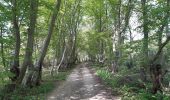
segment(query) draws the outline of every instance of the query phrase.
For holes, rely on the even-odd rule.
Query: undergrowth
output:
[[[58,74],[54,74],[53,78],[49,73],[48,71],[48,73],[44,73],[43,80],[40,86],[35,87],[31,88],[22,88],[20,87],[18,88],[13,92],[9,94],[3,94],[3,92],[1,92],[1,96],[2,95],[6,98],[2,100],[45,100],[46,97],[48,93],[52,91],[56,86],[56,83],[60,84],[59,83],[62,81],[66,79],[66,78],[69,73],[69,71],[65,71],[63,72],[59,72]]]
[[[133,68],[132,70],[124,70],[119,72],[115,74],[113,74],[108,70],[105,68],[98,67],[96,68],[97,72],[97,74],[103,81],[104,79],[105,84],[110,86],[114,91],[116,90],[117,92],[121,94],[122,100],[170,100],[170,96],[169,96],[165,94],[158,93],[154,95],[152,94],[151,93],[149,90],[151,87],[151,83],[145,83],[145,88],[142,87],[142,83],[143,84],[140,79],[139,76],[133,73],[134,72]]]

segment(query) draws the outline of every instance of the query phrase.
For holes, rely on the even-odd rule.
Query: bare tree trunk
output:
[[[11,79],[13,82],[16,81],[19,76],[20,72],[19,67],[19,60],[20,46],[20,40],[21,42],[20,37],[20,31],[18,23],[17,12],[18,12],[17,9],[17,0],[12,0],[12,6],[13,4],[12,9],[12,20],[14,32],[15,42],[16,40],[15,45],[15,49],[13,57],[13,62],[11,67],[10,70],[14,75],[14,77],[11,77]]]
[[[29,19],[30,21],[28,31],[28,36],[26,49],[25,54],[24,60],[21,68],[21,72],[18,82],[20,85],[22,81],[23,81],[23,85],[27,85],[31,83],[25,82],[25,80],[28,80],[28,78],[29,77],[25,77],[24,81],[23,79],[25,75],[26,76],[27,76],[27,75],[30,71],[31,70],[33,69],[33,63],[32,58],[33,52],[34,40],[34,36],[36,24],[37,15],[38,11],[38,0],[30,0],[30,14]],[[26,73],[27,68],[29,68],[28,73]]]

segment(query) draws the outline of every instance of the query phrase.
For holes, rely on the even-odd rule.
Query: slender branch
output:
[[[167,45],[170,40],[170,37],[167,37],[166,41],[163,43],[162,44],[159,48],[159,49],[154,58],[151,62],[152,63],[154,63],[160,55],[162,51],[163,48]]]

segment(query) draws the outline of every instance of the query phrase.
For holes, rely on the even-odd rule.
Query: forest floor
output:
[[[78,65],[77,66],[71,73],[68,77],[65,82],[63,82],[60,86],[56,86],[56,88],[50,93],[48,95],[46,99],[49,100],[120,100],[120,97],[114,95],[112,92],[111,88],[104,86],[101,80],[97,77],[92,69],[88,67],[88,64],[84,63]]]

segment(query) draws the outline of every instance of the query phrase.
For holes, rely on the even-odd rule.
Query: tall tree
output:
[[[81,19],[81,6],[80,5],[82,0],[75,0],[72,11],[70,19],[70,24],[71,22],[70,27],[70,36],[69,40],[70,38],[70,43],[69,43],[71,47],[70,55],[69,56],[68,61],[69,59],[68,63],[72,65],[73,64],[75,63],[77,57],[76,54],[76,49],[77,41],[78,27],[80,23]]]
[[[13,53],[13,62],[11,67],[10,70],[14,75],[15,76],[11,77],[12,82],[13,81],[16,81],[19,76],[19,71],[20,73],[19,68],[19,60],[20,46],[21,39],[20,38],[20,31],[18,21],[18,12],[17,5],[18,1],[16,0],[12,0],[12,16],[13,30],[14,38],[16,42],[15,43],[15,48],[13,49],[15,49]]]
[[[149,32],[148,26],[148,22],[147,7],[147,0],[141,0],[142,9],[142,13],[143,25],[142,24],[143,28],[143,32],[144,36],[143,41],[143,58],[142,56],[143,60],[142,58],[143,61],[141,67],[142,67],[141,70],[141,77],[143,81],[146,81],[146,72],[145,72],[149,62],[148,61],[148,44],[149,40],[148,36]]]
[[[32,56],[33,52],[34,36],[36,24],[37,15],[38,11],[38,0],[30,0],[29,4],[30,3],[29,18],[29,28],[27,30],[28,36],[27,41],[27,45],[26,47],[24,60],[22,66],[20,76],[18,81],[20,85],[20,83],[21,83],[25,75],[25,73],[27,69],[27,68],[32,69],[33,69],[33,65]]]
[[[51,17],[48,30],[48,34],[45,40],[42,48],[40,52],[40,55],[35,65],[35,72],[31,74],[30,75],[29,77],[33,76],[31,77],[34,79],[31,79],[33,83],[33,84],[38,85],[40,84],[42,71],[42,65],[44,58],[46,55],[47,51],[50,41],[55,25],[55,22],[60,9],[61,1],[62,0],[56,0],[56,2],[54,8],[53,13]]]

